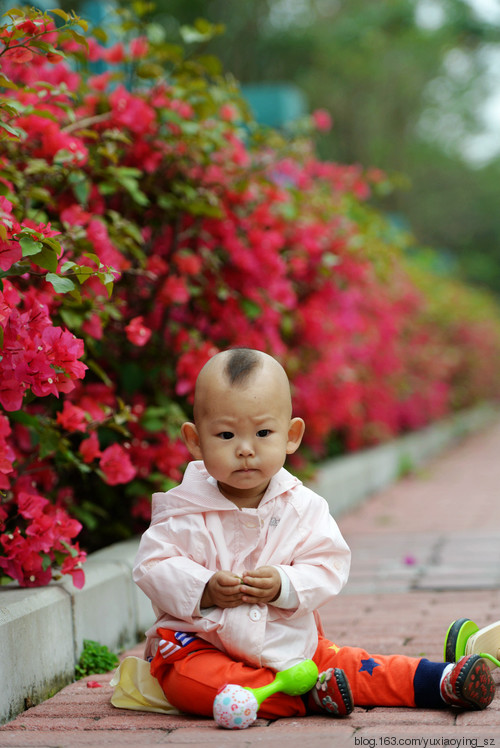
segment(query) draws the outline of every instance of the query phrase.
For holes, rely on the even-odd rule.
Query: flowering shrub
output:
[[[82,33],[86,24],[74,14],[12,10],[0,32],[0,85],[3,89],[0,152],[0,329],[3,347],[0,368],[0,564],[4,580],[26,585],[46,584],[54,573],[71,574],[76,585],[82,585],[84,552],[139,532],[149,520],[151,492],[167,489],[181,478],[188,453],[179,439],[179,425],[189,414],[197,372],[213,353],[230,346],[245,345],[278,355],[291,377],[296,411],[306,419],[307,431],[299,469],[325,455],[373,444],[499,393],[495,376],[500,360],[500,314],[494,305],[456,284],[433,278],[407,264],[404,254],[405,237],[396,233],[366,202],[385,176],[373,170],[317,161],[309,136],[260,132],[250,118],[234,84],[220,73],[217,60],[162,43],[148,28],[109,47]],[[188,45],[219,30],[201,20],[183,32]],[[319,110],[304,124],[322,130],[331,126],[329,114]],[[102,60],[108,71],[92,75],[88,65]],[[124,27],[132,28],[126,9]]]

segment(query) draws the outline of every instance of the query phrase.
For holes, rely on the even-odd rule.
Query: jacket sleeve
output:
[[[199,604],[205,586],[214,572],[209,570],[188,555],[186,549],[196,546],[195,534],[191,532],[189,538],[176,536],[169,526],[170,520],[152,525],[143,535],[135,561],[133,571],[133,579],[151,601],[156,609],[167,613],[171,616],[189,623],[201,615]]]
[[[293,610],[284,611],[288,617],[299,616],[314,611],[340,592],[348,578],[351,557],[350,550],[329,510],[327,502],[318,495],[311,508],[300,521],[300,533],[289,564],[278,565],[278,568],[288,576],[291,586],[298,598],[298,606]]]

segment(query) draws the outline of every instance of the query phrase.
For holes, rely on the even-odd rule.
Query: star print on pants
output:
[[[380,665],[381,664],[374,662],[376,661],[372,658],[368,658],[370,659],[363,659],[361,660],[362,666],[358,672],[363,672],[365,671],[369,673],[369,675],[372,675],[375,668],[376,667]]]

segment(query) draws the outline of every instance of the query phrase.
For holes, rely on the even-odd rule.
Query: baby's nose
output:
[[[243,441],[245,442],[240,442],[238,446],[238,454],[241,456],[250,456],[254,454],[254,450],[252,444],[247,441]]]

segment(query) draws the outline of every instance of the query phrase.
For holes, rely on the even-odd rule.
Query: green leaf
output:
[[[22,248],[22,253],[23,257],[38,255],[43,249],[43,244],[42,244],[27,236],[24,236],[19,239],[19,242]]]
[[[60,17],[66,22],[70,21],[70,16],[64,11],[58,8],[54,8],[56,9],[50,9],[46,12],[51,13],[52,13]]]
[[[69,270],[74,269],[72,268],[76,267],[76,263],[68,260],[62,264],[60,269],[61,273],[65,273]]]
[[[18,85],[16,84],[7,77],[4,73],[0,73],[0,86],[16,90],[17,88],[18,90]]]
[[[66,293],[70,291],[74,290],[75,286],[73,282],[68,278],[63,277],[55,274],[49,271],[46,276],[46,281],[52,284],[54,290],[58,293]]]
[[[241,305],[244,312],[247,317],[252,321],[258,318],[261,314],[261,308],[253,301],[244,297],[241,301]]]
[[[101,27],[94,27],[92,31],[93,36],[100,42],[103,44],[106,44],[108,40],[108,35],[106,31]]]
[[[59,311],[61,317],[65,325],[71,330],[79,329],[81,327],[84,317],[84,312],[74,310],[74,309],[62,306]]]
[[[68,182],[72,185],[74,194],[81,205],[86,206],[90,192],[91,186],[90,182],[82,171],[77,171],[75,172],[71,172],[68,177]]]
[[[42,552],[40,555],[41,555],[42,561],[42,569],[45,571],[51,567],[52,561],[51,557],[49,555]]]
[[[73,39],[87,48],[88,48],[88,42],[86,38],[82,35],[78,33],[73,29],[69,28],[67,32]]]
[[[42,460],[57,451],[60,441],[59,433],[49,427],[45,427],[40,434],[40,450],[39,455]]]
[[[9,413],[9,420],[26,426],[31,427],[38,431],[40,430],[41,426],[39,418],[31,415],[22,410]]]
[[[180,27],[180,32],[183,42],[186,44],[199,43],[209,41],[212,37],[211,33],[199,31],[192,26],[184,25]]]
[[[33,258],[33,262],[39,266],[53,273],[57,272],[57,267],[58,261],[56,252],[52,249],[48,247],[43,246],[41,251]]]
[[[90,277],[95,275],[96,271],[91,268],[87,266],[79,266],[75,268],[74,272],[80,284],[83,284]]]

